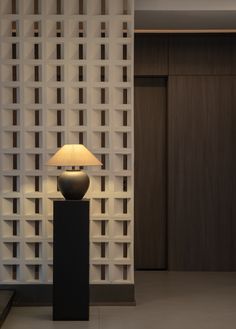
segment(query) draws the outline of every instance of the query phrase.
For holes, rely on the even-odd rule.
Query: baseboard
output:
[[[120,285],[114,284],[116,285],[110,284],[112,285],[90,285],[90,305],[94,306],[113,305],[118,305],[135,306],[135,300],[134,285],[130,284]],[[53,284],[25,284],[13,285],[1,284],[0,289],[9,290],[15,290],[15,295],[13,305],[16,306],[48,306],[52,305],[52,296]]]

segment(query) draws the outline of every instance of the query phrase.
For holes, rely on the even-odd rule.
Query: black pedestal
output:
[[[53,320],[76,320],[80,321],[89,319],[89,200],[84,200],[74,201],[62,200],[60,201],[54,201],[54,242],[53,251],[54,255],[53,268]]]

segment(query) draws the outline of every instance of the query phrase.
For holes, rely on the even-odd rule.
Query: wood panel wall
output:
[[[139,34],[135,36],[134,47],[134,72],[135,76],[168,76],[168,45],[169,41],[166,37],[162,35],[150,34]]]
[[[168,159],[167,163],[168,171],[168,199],[166,212],[168,246],[167,268],[173,270],[236,270],[236,245],[235,241],[236,231],[236,161],[235,157],[236,129],[236,35],[217,35],[136,35],[135,44],[135,75],[153,77],[166,75],[168,82],[168,102],[167,109],[168,123],[167,128],[168,150]],[[150,191],[148,197],[157,200],[158,196]],[[142,197],[135,198],[135,202],[142,202]],[[153,213],[154,219],[157,214]]]
[[[134,62],[134,74],[137,76],[158,76],[181,75],[236,75],[236,34],[216,34],[212,35],[208,34],[185,34],[176,35],[144,34],[140,33],[135,35]]]
[[[235,152],[236,138],[236,77],[208,76],[177,76],[169,78],[168,100],[169,120],[169,180],[169,217],[168,248],[169,252],[168,259],[169,269],[178,270],[223,270],[227,271],[236,269],[236,242],[235,238],[236,228],[236,160]]]
[[[135,218],[136,222],[135,227],[135,239],[136,243],[135,254],[135,265],[136,269],[166,269],[166,264],[166,218],[167,186],[166,177],[167,165],[166,161],[167,151],[166,131],[167,117],[167,88],[166,79],[160,78],[144,78],[135,78],[135,164]]]
[[[219,34],[213,35],[204,34],[202,35],[178,35],[169,37],[169,75],[227,75],[236,74],[236,38],[234,34],[226,35]]]

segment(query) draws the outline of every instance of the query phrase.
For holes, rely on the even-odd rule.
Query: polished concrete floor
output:
[[[91,307],[90,315],[91,319],[89,322],[55,322],[51,321],[51,313],[52,311],[50,307],[18,307],[13,308],[3,326],[3,329],[83,329],[178,329],[232,329],[236,328],[236,273],[207,272],[136,272],[136,298],[137,306],[129,306]]]

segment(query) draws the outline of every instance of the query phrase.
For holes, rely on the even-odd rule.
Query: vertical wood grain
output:
[[[135,265],[137,269],[162,269],[166,268],[166,118],[167,120],[166,103],[166,80],[161,78],[135,78],[135,122],[134,126],[135,144],[135,170],[134,174],[135,178]]]
[[[156,34],[135,34],[134,52],[135,56],[134,57],[134,75],[146,75],[153,76],[157,75],[162,76],[168,75],[168,37]]]
[[[235,152],[236,142],[236,77],[177,76],[169,78],[168,92],[169,120],[169,219],[168,225],[169,269],[174,270],[222,270],[227,271],[236,270],[236,160]]]
[[[199,35],[180,35],[170,36],[169,41],[169,74],[172,75],[232,75],[236,74],[236,38],[235,34],[218,34],[214,35],[204,34]]]

